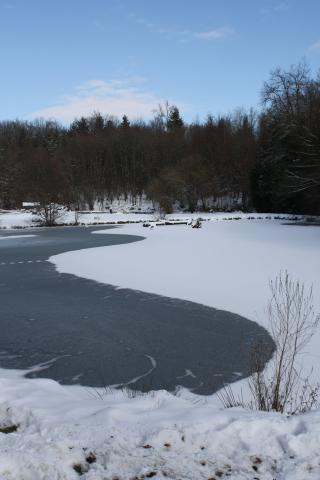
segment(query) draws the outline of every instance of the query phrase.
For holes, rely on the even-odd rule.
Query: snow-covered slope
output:
[[[6,371],[1,374],[0,387],[0,416],[7,425],[18,425],[18,431],[7,434],[0,433],[0,480],[71,480],[79,478],[79,472],[84,480],[182,479],[203,480],[226,478],[233,480],[307,480],[318,480],[320,476],[320,421],[318,412],[288,418],[279,414],[249,412],[239,409],[220,410],[213,398],[199,400],[186,392],[177,397],[163,391],[133,398],[122,392],[111,392],[101,399],[96,392],[75,387],[63,387],[51,380],[27,380],[19,377],[18,372]]]

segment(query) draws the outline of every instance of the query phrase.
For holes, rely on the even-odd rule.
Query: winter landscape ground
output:
[[[320,413],[317,409],[305,414],[288,416],[277,413],[254,412],[239,408],[224,409],[217,395],[198,396],[184,389],[177,392],[158,391],[142,394],[123,391],[85,388],[80,386],[62,386],[52,380],[23,378],[24,371],[0,370],[1,425],[3,430],[13,428],[12,433],[0,433],[0,478],[5,480],[90,479],[100,480],[160,478],[183,479],[278,479],[299,480],[320,478]],[[129,288],[192,301],[238,313],[267,327],[265,308],[270,294],[268,284],[282,269],[309,286],[313,283],[315,311],[320,311],[319,256],[320,227],[296,225],[287,220],[274,219],[274,215],[258,215],[230,214],[206,214],[201,229],[193,229],[188,225],[159,226],[143,228],[141,224],[118,226],[112,233],[140,235],[146,238],[142,241],[126,245],[115,245],[65,253],[49,258],[58,270],[124,288]],[[319,331],[300,358],[307,375],[313,367],[312,378],[316,382],[320,376]],[[28,226],[31,214],[8,213],[0,216],[1,227]],[[248,394],[246,380],[242,380],[234,389]],[[108,215],[111,221],[132,219],[124,216]],[[21,236],[37,234],[35,229],[21,232]],[[177,220],[191,220],[191,216],[179,214]],[[134,215],[134,220],[146,220],[145,216]],[[94,233],[100,235],[107,234],[111,230]]]

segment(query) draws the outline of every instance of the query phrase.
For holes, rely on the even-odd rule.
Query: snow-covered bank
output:
[[[121,211],[112,213],[97,211],[78,212],[77,218],[78,224],[84,226],[88,225],[121,224],[134,223],[155,222],[159,218],[158,214],[150,212],[150,213],[133,212],[129,211]],[[165,217],[167,221],[189,221],[200,217],[205,220],[236,220],[247,219],[251,220],[272,219],[290,219],[294,218],[299,219],[303,217],[284,214],[277,215],[271,214],[245,214],[241,212],[230,212],[232,213],[220,212],[211,213],[203,212],[190,213],[176,212]],[[29,211],[23,211],[15,210],[13,211],[0,211],[0,229],[15,229],[39,227],[41,224],[39,216]],[[73,225],[75,222],[75,213],[72,211],[63,211],[56,221],[57,225]]]
[[[210,479],[227,478],[239,480],[256,479],[317,480],[320,476],[320,424],[318,411],[289,419],[283,415],[248,412],[238,409],[220,410],[212,397],[200,403],[190,394],[183,392],[177,397],[163,391],[133,398],[122,392],[111,392],[100,399],[95,392],[75,387],[63,387],[50,380],[25,380],[15,371],[2,371],[0,383],[1,416],[3,425],[18,425],[17,431],[7,434],[0,433],[0,480],[70,480],[79,478],[80,473],[85,480],[127,480],[152,478],[159,479]]]
[[[18,211],[0,211],[0,229],[10,229],[25,228],[29,228],[35,225],[33,221],[35,217],[33,216],[31,212],[26,212],[16,210]]]

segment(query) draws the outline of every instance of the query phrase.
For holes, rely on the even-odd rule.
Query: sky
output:
[[[99,111],[103,114],[121,116],[126,113],[130,119],[151,118],[158,105],[167,102],[177,105],[184,119],[189,121],[203,120],[208,113],[216,115],[229,113],[237,108],[259,108],[263,82],[268,80],[271,70],[279,66],[286,69],[305,58],[314,75],[320,69],[320,0],[314,0],[65,0],[0,0],[0,120],[16,119],[53,118],[66,125],[77,117]]]

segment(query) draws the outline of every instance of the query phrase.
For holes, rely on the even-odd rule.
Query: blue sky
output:
[[[208,114],[228,113],[237,107],[258,107],[263,80],[268,79],[270,70],[278,66],[287,68],[305,58],[315,73],[320,67],[320,0],[314,0],[111,0],[0,0],[0,86],[0,119],[51,117],[67,124],[72,118],[98,111],[120,116],[126,112],[130,118],[150,117],[157,104],[167,100],[178,105],[185,119],[191,121],[197,118],[203,119]]]

